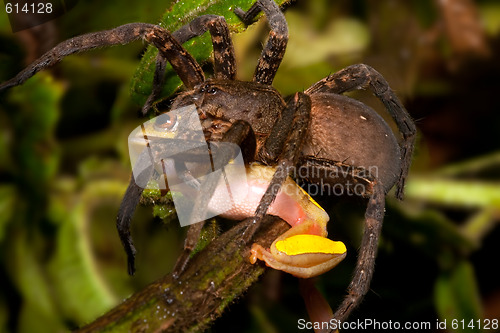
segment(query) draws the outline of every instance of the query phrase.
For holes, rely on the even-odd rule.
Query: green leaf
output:
[[[438,315],[441,321],[446,320],[448,330],[456,332],[481,332],[477,324],[482,312],[480,302],[476,277],[472,266],[468,261],[464,260],[460,262],[449,272],[442,273],[438,278],[435,285],[435,303]]]
[[[16,332],[21,333],[34,333],[57,332],[61,332],[65,331],[65,327],[64,322],[60,321],[60,317],[55,312],[48,314],[41,309],[36,301],[30,300],[23,303],[21,307],[18,319],[19,325]]]
[[[27,183],[39,185],[28,194],[35,196],[44,196],[45,187],[55,174],[57,170],[59,159],[57,146],[53,135],[60,113],[60,103],[64,90],[63,85],[55,80],[47,73],[40,73],[27,81],[23,86],[13,88],[8,96],[8,102],[18,107],[18,111],[11,115],[16,138],[14,142],[15,146],[11,147],[12,153],[16,158],[16,173]]]
[[[256,0],[197,0],[195,1],[179,1],[174,4],[171,9],[166,12],[161,20],[160,25],[170,31],[174,31],[201,15],[212,14],[224,16],[231,32],[238,33],[245,30],[245,26],[233,12],[234,9],[239,7],[246,11]],[[140,105],[144,104],[152,89],[152,84],[155,67],[155,61],[157,52],[156,48],[149,46],[132,81],[131,87],[132,99]],[[191,40],[183,45],[193,57],[201,64],[207,61],[211,54],[212,50],[210,35],[206,33],[202,36]],[[167,70],[167,76],[163,90],[163,96],[170,96],[181,84],[181,82],[170,66]],[[286,1],[278,0],[278,5]]]
[[[476,180],[472,181],[434,178],[413,177],[406,187],[406,197],[409,199],[421,200],[438,204],[455,207],[466,207],[470,208],[487,207],[500,207],[500,184],[496,183]]]
[[[11,280],[15,282],[17,289],[22,296],[23,302],[19,320],[20,326],[18,332],[34,332],[59,331],[63,326],[60,320],[59,314],[51,296],[51,291],[42,267],[37,256],[40,253],[34,244],[34,240],[30,237],[26,231],[16,226],[16,230],[11,230],[9,235],[7,247],[8,251],[7,255],[10,260],[7,263],[7,269],[11,276]]]
[[[65,193],[63,189],[69,187],[65,184],[60,185],[61,193],[53,197],[49,210],[49,218],[59,225],[56,243],[56,250],[49,267],[49,272],[54,281],[54,294],[64,315],[74,321],[80,324],[87,322],[108,310],[119,301],[106,283],[97,265],[91,248],[92,238],[90,232],[92,221],[91,217],[97,203],[106,200],[114,200],[118,203],[126,187],[126,183],[112,180],[96,180],[87,182],[82,192],[72,197],[70,193]]]

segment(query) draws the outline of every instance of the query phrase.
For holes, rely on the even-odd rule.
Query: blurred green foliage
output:
[[[298,1],[286,14],[290,31],[289,47],[274,85],[285,94],[303,90],[326,75],[354,62],[366,62],[379,70],[401,96],[419,126],[420,135],[404,203],[389,198],[372,290],[350,320],[369,318],[405,322],[499,318],[500,291],[496,257],[499,251],[500,187],[499,139],[494,135],[500,130],[498,95],[500,70],[494,58],[500,53],[500,4],[496,1],[475,1],[491,53],[489,58],[459,60],[446,33],[438,30],[442,19],[433,1]],[[130,169],[126,144],[128,133],[143,121],[136,116],[150,88],[155,51],[139,43],[70,57],[51,70],[40,73],[23,85],[0,94],[0,332],[53,332],[75,328],[105,312],[127,296],[171,270],[185,233],[176,223],[168,224],[172,214],[167,206],[139,208],[132,227],[138,253],[138,274],[132,278],[127,276],[125,259],[114,225],[118,205],[128,183]],[[7,80],[25,66],[24,60],[51,46],[51,39],[63,40],[77,34],[104,29],[135,21],[160,22],[172,30],[204,12],[225,15],[233,33],[245,30],[228,7],[249,7],[252,0],[178,2],[173,12],[166,12],[170,1],[81,1],[73,10],[42,28],[42,35],[27,32],[11,34],[6,15],[0,13],[0,80]],[[298,318],[307,318],[295,278],[270,271],[258,285],[214,326],[213,331],[277,332],[296,331]],[[364,201],[336,202],[321,198],[332,219],[330,235],[347,243],[349,256],[342,264],[316,281],[333,308],[341,300],[351,276],[360,239]],[[264,21],[235,36],[239,78],[250,79],[267,32]],[[209,61],[210,43],[207,35],[190,42],[188,47],[200,62]],[[385,115],[382,106],[368,94],[352,94]],[[164,92],[167,96],[179,86],[172,72]],[[217,230],[207,231],[209,239]]]

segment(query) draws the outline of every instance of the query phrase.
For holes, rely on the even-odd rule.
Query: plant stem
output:
[[[242,235],[252,221],[245,220],[217,238],[204,249],[193,257],[180,277],[176,280],[169,274],[136,293],[119,305],[98,319],[76,332],[104,332],[108,331],[119,332],[192,332],[203,331],[220,315],[228,305],[232,303],[252,285],[264,271],[265,267],[262,263],[253,265],[248,262],[251,244],[243,244],[241,240]],[[281,234],[289,228],[288,224],[276,217],[269,216],[264,219],[262,226],[254,237],[255,242],[267,247]]]

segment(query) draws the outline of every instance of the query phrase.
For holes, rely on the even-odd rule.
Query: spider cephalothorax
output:
[[[247,163],[254,161],[270,166],[274,173],[269,178],[269,184],[252,217],[253,222],[243,235],[244,240],[249,241],[278,194],[280,187],[295,168],[308,171],[297,175],[305,181],[323,186],[362,184],[360,191],[352,190],[355,194],[368,198],[365,220],[365,228],[356,269],[346,297],[333,317],[343,321],[357,305],[368,289],[373,270],[384,212],[385,194],[396,184],[396,196],[401,199],[414,145],[415,126],[399,100],[382,76],[372,68],[362,64],[348,67],[319,81],[304,92],[294,94],[286,101],[271,85],[285,51],[288,38],[287,22],[274,0],[258,0],[246,13],[238,9],[234,12],[246,23],[250,22],[262,11],[266,15],[270,28],[269,39],[263,50],[251,82],[237,81],[234,53],[228,27],[223,17],[212,15],[203,15],[172,33],[156,25],[141,23],[128,24],[111,30],[88,34],[63,42],[47,53],[14,78],[1,85],[0,90],[20,84],[40,70],[58,62],[66,55],[104,46],[128,43],[142,38],[154,45],[159,51],[154,91],[143,110],[147,110],[160,90],[166,60],[170,63],[183,82],[186,90],[173,101],[172,109],[195,104],[207,139],[233,143],[241,146]],[[129,259],[129,272],[133,274],[135,252],[129,232],[130,220],[143,190],[132,179],[121,206],[117,224],[120,236]],[[211,33],[214,53],[214,77],[206,80],[202,69],[182,46],[184,42],[207,31]],[[399,144],[390,128],[376,112],[359,102],[340,95],[345,92],[367,87],[380,99],[396,123],[402,137]],[[194,207],[193,220],[206,209],[219,179],[207,177]],[[184,269],[190,253],[197,241],[202,224],[191,225],[185,245],[185,250],[174,269],[174,274],[180,274]],[[227,163],[233,157],[229,152],[219,163]],[[264,254],[270,261],[276,259]]]

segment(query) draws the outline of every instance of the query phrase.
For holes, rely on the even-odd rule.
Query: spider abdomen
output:
[[[308,132],[308,136],[303,151],[304,155],[341,162],[358,167],[363,167],[382,183],[387,192],[394,185],[398,178],[401,164],[401,155],[398,143],[391,129],[377,112],[359,101],[342,95],[327,93],[312,94],[311,124]]]

